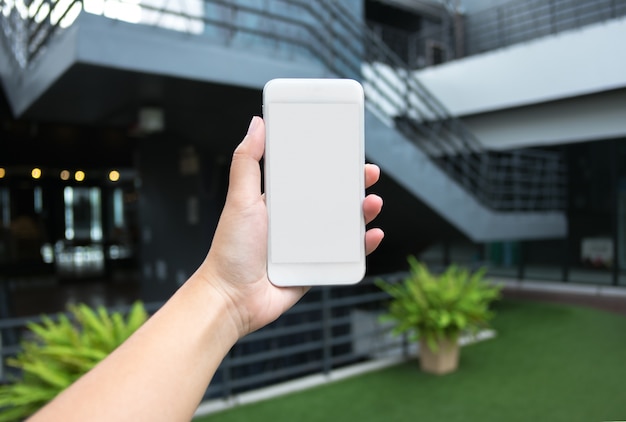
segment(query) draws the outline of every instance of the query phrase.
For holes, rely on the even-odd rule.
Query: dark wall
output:
[[[462,234],[435,212],[416,198],[404,188],[383,173],[379,182],[369,192],[377,194],[383,198],[384,204],[381,214],[370,226],[375,227],[381,227],[385,232],[385,237],[379,249],[368,257],[368,274],[377,274],[407,270],[407,255],[418,255],[433,244],[464,238]]]
[[[228,162],[222,157],[202,150],[196,145],[182,141],[170,133],[144,139],[140,144],[138,166],[140,180],[139,197],[141,296],[143,300],[150,301],[164,300],[195,271],[205,257],[210,245],[224,201],[227,183]]]
[[[569,204],[568,209],[570,246],[569,251],[569,262],[574,265],[581,264],[580,249],[582,238],[595,237],[615,238],[617,234],[617,205],[616,201],[620,175],[625,171],[626,151],[624,147],[624,140],[610,140],[569,145],[565,148],[567,156],[569,176]]]

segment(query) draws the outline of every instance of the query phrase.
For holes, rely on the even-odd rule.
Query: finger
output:
[[[265,130],[263,119],[255,115],[251,121],[247,134],[235,150],[232,159],[230,174],[228,196],[243,200],[255,200],[260,194],[261,180],[260,167],[259,162],[264,154]]]
[[[379,179],[380,175],[380,169],[377,165],[373,164],[365,164],[365,188],[368,188],[375,184]]]
[[[366,255],[368,255],[378,248],[384,237],[384,233],[380,228],[375,228],[367,231],[365,235],[365,251]]]
[[[365,224],[368,224],[378,216],[381,211],[383,204],[382,198],[374,194],[369,194],[365,199],[363,203],[363,211]]]

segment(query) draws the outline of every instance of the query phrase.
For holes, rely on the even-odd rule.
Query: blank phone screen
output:
[[[294,263],[338,263],[359,261],[361,252],[361,227],[363,223],[361,215],[362,179],[363,164],[360,151],[361,137],[358,104],[342,103],[323,104],[271,103],[266,105],[268,114],[272,117],[268,127],[268,180],[270,218],[269,222],[270,258],[272,262],[281,264]]]

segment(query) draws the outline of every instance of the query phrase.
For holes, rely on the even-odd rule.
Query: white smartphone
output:
[[[273,79],[266,84],[263,91],[263,100],[266,135],[264,182],[268,215],[268,254],[267,269],[270,282],[279,286],[354,284],[363,279],[365,273],[364,222],[362,207],[364,196],[364,96],[362,86],[356,81],[348,79]]]

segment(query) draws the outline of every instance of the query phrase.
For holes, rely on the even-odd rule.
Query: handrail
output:
[[[486,150],[461,120],[453,116],[446,108],[418,79],[408,65],[362,22],[354,17],[342,2],[327,0],[276,0],[263,6],[224,0],[204,0],[204,4],[220,6],[229,11],[229,19],[217,19],[206,14],[197,15],[139,3],[142,9],[184,19],[200,21],[208,27],[227,29],[234,35],[241,33],[302,49],[339,77],[356,77],[362,79],[366,92],[366,104],[390,125],[394,127],[428,155],[438,166],[488,207],[501,210],[532,210],[561,209],[564,204],[564,170],[558,154],[543,152],[492,152]],[[38,21],[32,17],[27,18],[23,29],[27,31],[24,48],[27,63],[35,59],[59,28],[59,23],[77,3],[82,5],[83,0],[75,0],[66,7],[56,24],[52,24],[49,15]],[[547,173],[547,177],[541,181],[515,180],[522,165],[531,165],[535,174]],[[33,16],[43,11],[43,4],[48,4],[48,14],[60,3],[42,0]],[[253,16],[265,24],[251,24],[237,18],[242,15]],[[302,33],[296,35],[285,33],[285,26]],[[277,6],[292,8],[291,13],[282,12]],[[552,187],[548,190],[543,188],[546,184]],[[0,20],[7,19],[0,14]]]
[[[446,109],[411,72],[410,68],[363,23],[355,19],[350,19],[350,14],[340,2],[323,0],[325,7],[336,10],[333,17],[349,27],[355,38],[362,37],[370,48],[370,57],[364,58],[362,62],[371,62],[372,51],[375,59],[382,59],[396,78],[404,83],[407,93],[405,106],[407,118],[402,125],[395,126],[412,140],[417,140],[422,137],[426,126],[429,140],[436,140],[436,146],[430,142],[428,146],[418,143],[440,166],[487,205],[497,209],[562,209],[564,205],[565,170],[558,154],[543,151],[539,152],[516,151],[495,153],[487,151],[460,119],[453,117]],[[515,184],[515,174],[510,171],[511,162],[521,160],[527,163],[533,162],[533,167],[548,168],[552,167],[554,174],[546,179],[538,181],[528,189],[517,183],[515,187],[508,190],[507,185]],[[541,195],[545,190],[541,188],[546,184],[550,186],[555,185],[553,190],[559,198],[548,198],[544,201],[539,198],[533,198],[532,192]],[[424,119],[424,115],[418,107],[424,105],[431,114],[430,118]],[[513,202],[506,200],[506,196],[512,196],[519,198]],[[410,99],[414,97],[419,101],[417,107]],[[526,196],[533,200],[521,200]],[[418,119],[410,117],[417,114]]]
[[[445,51],[441,59],[445,62],[528,41],[541,37],[555,34],[616,18],[626,16],[626,2],[622,0],[599,0],[591,1],[569,0],[510,0],[503,3],[473,12],[463,14],[459,11],[454,11],[456,24],[454,30],[458,39],[457,45],[450,45],[450,38],[444,25],[430,27],[419,31],[407,31],[371,21],[367,23],[369,28],[385,40],[389,47],[403,56],[407,64],[414,70],[436,64],[428,60],[431,46],[436,45]]]

